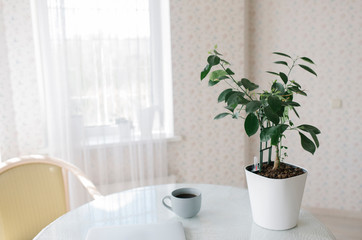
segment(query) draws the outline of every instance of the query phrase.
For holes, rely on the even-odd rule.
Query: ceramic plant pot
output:
[[[302,168],[304,172],[303,174],[293,177],[284,179],[273,179],[261,176],[251,172],[253,165],[245,167],[245,170],[253,218],[253,219],[256,224],[264,228],[274,230],[286,230],[295,227],[297,224],[302,199],[307,175],[307,171]]]

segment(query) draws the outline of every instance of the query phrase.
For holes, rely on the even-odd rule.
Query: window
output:
[[[89,127],[102,126],[110,126],[125,123],[130,124],[136,132],[140,132],[142,127],[140,122],[145,113],[151,109],[160,123],[153,126],[153,131],[173,134],[172,103],[172,91],[168,2],[163,0],[49,0],[45,1],[34,0],[38,24],[40,57],[42,75],[45,83],[44,89],[59,88],[66,102],[63,106],[68,109],[70,115],[81,115],[85,126]],[[59,87],[52,86],[52,77],[59,78]]]

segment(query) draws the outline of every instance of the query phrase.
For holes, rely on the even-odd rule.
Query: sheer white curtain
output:
[[[172,118],[169,106],[169,90],[166,83],[170,70],[158,66],[167,66],[167,42],[163,37],[167,27],[161,25],[161,16],[167,16],[168,7],[164,5],[168,1],[130,0],[34,0],[33,6],[37,24],[39,61],[41,69],[44,97],[44,109],[47,121],[47,144],[50,155],[68,160],[83,169],[104,195],[127,188],[144,185],[168,182],[166,147],[166,135],[172,134]],[[78,186],[72,185],[73,189],[72,202],[74,207],[85,201],[84,195],[79,193]],[[166,47],[159,47],[163,40]]]

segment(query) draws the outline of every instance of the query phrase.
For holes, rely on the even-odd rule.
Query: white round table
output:
[[[307,239],[320,240],[336,239],[325,226],[308,212],[302,210],[300,216],[297,227],[286,231],[272,231],[260,227],[253,222],[250,207],[248,191],[245,189],[227,186],[200,184],[169,184],[139,188],[113,194],[91,202],[69,212],[56,220],[41,231],[34,239],[39,240],[50,240],[54,239],[75,240],[79,240],[86,239],[87,232],[92,227],[121,225],[130,224],[141,224],[163,222],[167,220],[175,220],[179,221],[183,224],[187,240],[240,240],[244,239],[253,240],[260,240],[264,239],[273,240]],[[196,217],[189,219],[182,219],[163,206],[161,200],[165,195],[169,195],[175,189],[181,187],[192,187],[200,189],[202,193],[202,205],[201,210]]]

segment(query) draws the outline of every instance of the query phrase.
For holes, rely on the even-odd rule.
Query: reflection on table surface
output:
[[[253,223],[252,218],[248,194],[247,190],[235,187],[203,184],[168,184],[134,189],[110,195],[100,199],[91,202],[69,212],[55,221],[38,234],[35,239],[40,240],[45,240],[59,239],[70,240],[74,239],[78,240],[85,239],[88,231],[92,227],[134,224],[143,224],[161,222],[171,220],[176,220],[182,222],[187,240],[211,240],[246,239],[251,240],[270,239],[284,240],[295,239],[312,239],[314,240],[335,239],[325,226],[309,213],[301,210],[298,226],[292,229],[285,231],[273,231],[262,228]],[[192,187],[200,189],[202,193],[202,205],[201,210],[196,217],[189,219],[183,219],[178,217],[162,205],[161,200],[165,195],[169,195],[173,190],[182,187]]]

